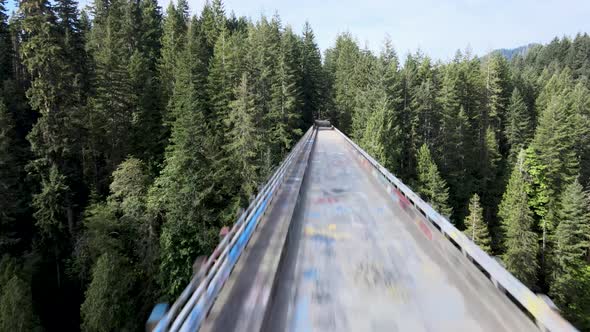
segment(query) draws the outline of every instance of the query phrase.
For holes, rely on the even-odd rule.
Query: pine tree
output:
[[[231,104],[231,110],[225,122],[229,129],[226,135],[228,143],[226,150],[232,161],[232,168],[236,172],[235,176],[239,177],[240,189],[236,196],[237,201],[236,207],[244,206],[247,201],[255,193],[256,187],[259,182],[258,172],[259,162],[257,159],[263,146],[259,132],[256,128],[255,121],[256,110],[255,107],[255,98],[246,73],[244,73],[240,83],[235,92],[236,98]]]
[[[434,209],[444,216],[448,218],[452,215],[452,209],[448,203],[449,196],[446,182],[440,175],[437,165],[433,161],[429,148],[425,145],[422,145],[418,152],[417,161],[417,168],[418,180],[417,184],[418,188],[418,192]]]
[[[301,52],[301,65],[302,69],[301,84],[302,111],[303,129],[305,129],[313,124],[313,120],[319,117],[319,113],[324,106],[322,100],[322,92],[324,88],[323,76],[320,52],[315,40],[315,36],[310,24],[306,21],[303,31],[303,44]]]
[[[391,105],[385,95],[383,95],[378,102],[375,109],[372,113],[367,122],[364,134],[360,140],[360,144],[365,150],[368,153],[378,161],[389,169],[394,170],[396,169],[396,164],[391,160],[395,160],[396,156],[394,149],[390,144],[391,140],[392,127],[391,112]]]
[[[160,238],[161,277],[160,282],[165,293],[172,297],[178,294],[188,281],[191,275],[191,265],[198,255],[207,254],[212,247],[216,226],[212,209],[207,203],[215,193],[211,187],[211,147],[207,135],[207,125],[204,110],[205,99],[200,87],[205,86],[204,65],[199,58],[199,45],[194,45],[195,39],[191,36],[199,31],[193,31],[199,27],[192,25],[189,34],[188,43],[180,56],[174,89],[174,94],[170,102],[170,113],[174,114],[170,144],[167,150],[163,168],[153,187],[150,191],[150,209],[163,216],[165,220]]]
[[[138,44],[136,49],[132,55],[128,67],[132,92],[136,101],[132,116],[133,120],[133,148],[134,154],[149,163],[153,169],[161,162],[164,150],[165,131],[162,125],[162,117],[163,113],[161,84],[159,80],[158,65],[161,46],[160,42],[162,33],[161,24],[162,16],[156,0],[140,0],[139,5],[140,17],[136,18],[138,22],[137,32]]]
[[[169,100],[172,95],[175,73],[178,57],[181,53],[186,43],[186,35],[188,28],[188,18],[184,12],[184,8],[180,8],[181,2],[178,9],[171,1],[167,8],[162,24],[163,30],[161,42],[162,46],[161,51],[161,58],[159,64],[160,81],[162,85],[162,104],[167,110],[167,105]],[[174,119],[168,115],[164,117],[169,126]]]
[[[537,260],[537,255],[539,251],[538,238],[537,234],[533,231],[534,223],[533,215],[530,209],[526,189],[529,185],[526,180],[526,172],[524,163],[525,153],[521,150],[516,164],[512,171],[507,187],[499,207],[499,215],[504,234],[503,239],[504,252],[502,258],[507,269],[510,272],[522,282],[530,288],[534,287],[537,280],[537,271],[539,267]]]
[[[129,319],[133,314],[134,308],[134,299],[130,293],[134,283],[134,276],[133,272],[129,267],[129,262],[124,259],[114,254],[104,253],[98,260],[93,270],[92,276],[92,280],[85,294],[85,299],[80,309],[81,316],[82,320],[81,329],[87,331],[134,330],[138,328],[136,321]]]
[[[3,199],[0,202],[0,249],[4,252],[10,252],[7,250],[19,240],[16,238],[14,223],[17,216],[21,197],[19,181],[21,178],[21,171],[18,167],[22,167],[17,155],[19,151],[15,146],[15,140],[16,134],[12,117],[0,99],[0,195]]]
[[[472,139],[478,134],[473,129],[471,122],[472,118],[469,114],[474,111],[468,109],[466,101],[461,96],[465,89],[462,85],[466,79],[462,78],[464,69],[459,65],[462,63],[452,63],[445,70],[438,102],[441,107],[440,141],[437,145],[437,151],[440,156],[440,170],[448,181],[451,192],[451,205],[456,207],[455,216],[461,220],[466,213],[465,209],[469,199],[469,193],[476,191],[476,179],[473,174],[482,158],[476,158],[476,140]]]
[[[30,285],[18,275],[14,275],[0,286],[0,330],[5,331],[31,331],[38,327],[37,317],[35,316]]]
[[[231,35],[225,29],[219,36],[215,45],[214,54],[210,62],[209,71],[207,78],[207,95],[209,102],[210,112],[209,121],[212,127],[213,134],[223,136],[223,120],[228,116],[230,104],[234,98],[235,87],[238,86],[244,66],[245,46],[243,41],[244,37],[241,33],[237,32]],[[219,146],[223,145],[222,137],[218,137],[215,144]]]
[[[328,70],[328,75],[332,76],[332,93],[334,97],[332,108],[329,112],[328,116],[340,130],[347,134],[351,132],[353,110],[356,104],[355,99],[358,94],[357,86],[358,88],[357,76],[355,72],[356,65],[361,53],[358,46],[350,34],[340,34],[336,40],[336,44],[334,48],[326,51],[326,63],[325,65]]]
[[[560,208],[557,214],[560,222],[555,231],[556,242],[554,259],[556,266],[553,273],[553,281],[550,288],[550,293],[569,318],[581,328],[590,326],[590,320],[587,314],[590,309],[590,298],[586,287],[590,286],[586,270],[589,266],[587,260],[590,247],[590,199],[577,179],[565,188],[560,200]]]
[[[12,76],[12,58],[11,60],[12,53],[12,49],[10,32],[8,22],[8,17],[6,14],[6,0],[0,0],[0,50],[3,50],[0,54],[0,76],[2,79],[2,81],[6,80]]]
[[[516,157],[519,151],[527,147],[533,136],[533,123],[527,106],[524,101],[518,88],[514,88],[507,111],[507,117],[505,130],[504,134],[507,140],[507,143],[510,149],[510,156],[512,165],[516,161]]]
[[[200,20],[202,25],[202,30],[207,51],[206,65],[213,54],[213,51],[218,38],[223,31],[226,30],[226,20],[224,6],[221,0],[213,0],[210,2],[207,0],[203,9]]]
[[[300,111],[301,103],[300,92],[298,84],[300,80],[297,71],[298,64],[296,60],[299,58],[299,47],[297,38],[293,33],[289,27],[282,34],[280,43],[279,57],[276,70],[276,78],[271,87],[272,91],[271,109],[267,115],[267,119],[271,125],[271,141],[275,162],[278,163],[302,134],[300,127],[301,115]]]
[[[494,53],[488,60],[485,72],[487,108],[489,113],[486,115],[487,119],[481,119],[484,127],[490,126],[494,131],[497,136],[501,137],[505,121],[511,89],[510,85],[508,64],[505,57],[498,53]]]
[[[555,197],[559,195],[563,189],[565,183],[572,181],[574,176],[578,173],[579,164],[575,149],[575,142],[571,128],[573,124],[567,96],[555,96],[547,107],[542,113],[535,132],[535,136],[527,152],[526,165],[532,181],[532,185],[529,190],[532,198],[530,203],[534,211],[539,217],[542,234],[542,253],[544,260],[546,255],[550,251],[553,244],[551,238],[557,222],[556,218],[557,204]]]
[[[99,193],[105,195],[108,191],[109,176],[116,167],[120,163],[133,151],[133,126],[135,107],[138,101],[137,96],[133,90],[133,81],[130,73],[140,60],[138,55],[134,52],[137,46],[133,32],[137,16],[129,13],[131,4],[127,4],[124,0],[114,0],[109,3],[108,9],[100,9],[100,1],[96,1],[94,10],[97,12],[89,38],[88,47],[96,67],[95,71],[94,88],[96,92],[89,102],[88,119],[91,143],[95,164],[103,164],[103,167],[94,166],[98,173],[93,175],[97,182],[93,185]]]
[[[39,113],[39,118],[27,136],[36,159],[30,162],[28,170],[40,184],[40,191],[34,194],[31,205],[34,210],[33,216],[36,220],[36,226],[44,242],[44,253],[55,266],[57,286],[61,285],[61,261],[69,250],[75,230],[77,209],[76,204],[79,199],[79,182],[74,180],[81,178],[79,161],[80,145],[79,136],[80,132],[76,118],[76,109],[61,91],[68,91],[68,82],[67,77],[71,77],[63,57],[55,16],[46,0],[29,0],[21,2],[22,28],[28,37],[22,45],[23,62],[32,78],[31,85],[27,92],[27,97],[32,108]]]
[[[411,130],[413,139],[413,148],[417,151],[423,143],[430,147],[434,147],[439,137],[439,132],[441,125],[441,119],[440,114],[437,110],[438,106],[436,98],[437,90],[433,81],[429,79],[418,86],[415,91],[411,107],[412,111],[412,117],[411,122],[412,126]]]
[[[491,239],[487,225],[483,219],[483,210],[480,204],[479,197],[476,193],[471,198],[469,204],[469,213],[464,222],[466,228],[464,232],[466,236],[470,239],[483,250],[489,254],[491,254]]]

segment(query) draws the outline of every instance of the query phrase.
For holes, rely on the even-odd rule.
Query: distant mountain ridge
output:
[[[502,55],[508,60],[510,60],[514,57],[518,55],[524,55],[533,47],[537,45],[541,45],[542,44],[534,43],[529,43],[531,44],[524,45],[519,47],[508,49],[507,48],[497,49],[489,53],[490,54],[498,52]]]

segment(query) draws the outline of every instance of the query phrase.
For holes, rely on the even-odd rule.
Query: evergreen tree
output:
[[[498,53],[494,53],[487,62],[485,75],[486,87],[486,95],[488,112],[481,121],[484,129],[489,125],[494,131],[497,136],[501,135],[503,130],[511,91],[508,64],[504,56]]]
[[[232,161],[232,167],[236,172],[235,176],[239,177],[240,189],[236,196],[235,207],[245,206],[249,199],[256,191],[256,187],[259,182],[258,172],[259,162],[257,159],[263,144],[258,130],[256,129],[255,120],[256,111],[255,106],[255,97],[248,81],[248,76],[244,72],[240,83],[235,92],[236,98],[231,104],[231,110],[225,124],[231,129],[226,133],[228,143],[226,150]]]
[[[412,108],[412,127],[411,129],[414,145],[413,149],[418,150],[420,145],[425,144],[431,148],[435,146],[439,137],[439,132],[441,125],[441,121],[440,114],[437,110],[438,106],[436,98],[437,90],[433,81],[429,79],[418,86],[415,91]]]
[[[306,21],[303,30],[303,43],[301,53],[301,66],[302,70],[301,81],[302,117],[304,130],[311,125],[313,120],[319,117],[319,113],[324,106],[322,100],[322,92],[324,88],[323,76],[320,52],[315,40],[315,36],[310,24]]]
[[[211,191],[211,152],[207,135],[207,126],[204,110],[204,94],[200,89],[205,83],[204,64],[199,60],[198,45],[194,45],[193,35],[197,26],[191,25],[188,38],[189,42],[180,57],[173,96],[169,107],[175,118],[172,128],[171,140],[165,156],[164,166],[149,195],[151,209],[164,217],[164,225],[160,236],[161,280],[162,289],[171,297],[175,296],[190,279],[192,263],[197,256],[207,254],[213,247],[217,224],[213,218],[212,207],[206,204],[215,193]]]
[[[487,225],[483,219],[483,210],[480,204],[479,196],[475,193],[471,198],[469,204],[469,213],[464,222],[466,228],[464,232],[466,236],[470,239],[483,250],[489,254],[491,254],[491,240]]]
[[[93,270],[92,282],[85,294],[85,299],[80,309],[82,321],[81,330],[87,331],[134,330],[138,328],[136,321],[128,319],[133,315],[134,307],[134,300],[130,293],[134,282],[135,277],[126,260],[113,254],[104,253],[98,260]]]
[[[590,320],[587,314],[590,309],[590,298],[587,289],[590,285],[586,270],[589,266],[587,260],[590,247],[590,200],[577,179],[566,187],[561,197],[561,205],[557,214],[560,222],[556,229],[555,262],[557,266],[554,270],[550,293],[569,318],[581,328],[590,327]]]
[[[62,281],[62,261],[69,251],[69,247],[72,243],[72,236],[75,235],[78,192],[73,189],[80,185],[76,180],[81,178],[78,158],[80,150],[78,136],[80,134],[76,117],[75,109],[63,92],[68,90],[69,75],[57,33],[56,19],[47,0],[28,0],[21,2],[20,10],[23,16],[22,27],[27,37],[22,46],[23,61],[32,79],[27,95],[31,106],[40,116],[28,135],[28,139],[36,159],[29,164],[29,171],[40,184],[40,191],[34,194],[31,205],[34,211],[35,224],[43,241],[42,252],[50,264],[55,265],[55,276],[56,284],[47,286],[60,288]]]
[[[444,179],[440,176],[437,165],[433,161],[429,148],[425,145],[422,145],[418,152],[417,161],[417,168],[418,180],[417,184],[418,188],[418,193],[437,211],[442,215],[448,218],[452,215],[452,208],[449,206],[448,201],[449,195],[447,185]]]
[[[537,255],[539,251],[538,238],[537,234],[533,231],[534,225],[533,213],[530,209],[526,189],[529,185],[526,180],[526,172],[524,163],[525,153],[521,150],[516,164],[512,171],[507,187],[499,207],[499,215],[504,233],[503,238],[504,251],[502,258],[507,269],[510,272],[522,282],[530,288],[534,287],[537,280],[537,271],[539,267],[537,259]]]
[[[448,180],[451,191],[451,204],[458,207],[454,216],[459,219],[463,218],[469,197],[469,192],[475,192],[476,180],[473,174],[482,158],[475,158],[476,141],[472,138],[477,135],[474,131],[466,104],[460,94],[465,93],[462,86],[464,82],[462,70],[460,63],[452,63],[445,70],[438,102],[441,107],[441,121],[440,134],[441,140],[437,147],[440,157],[441,172]]]
[[[0,330],[5,331],[31,331],[38,327],[37,320],[34,311],[30,285],[18,275],[14,275],[0,286]]]
[[[2,79],[2,81],[6,80],[12,76],[12,49],[10,32],[8,22],[8,17],[6,13],[6,0],[0,0],[0,50],[2,50],[0,54],[0,76]]]
[[[0,248],[2,252],[9,252],[9,249],[19,240],[15,232],[16,228],[14,224],[18,215],[19,203],[23,199],[19,182],[21,178],[20,162],[17,154],[19,150],[15,148],[15,140],[14,121],[2,101],[0,99],[0,195],[3,199],[0,202]]]
[[[168,6],[162,23],[163,29],[161,43],[161,56],[159,64],[159,69],[160,81],[162,85],[162,105],[166,107],[173,91],[174,79],[178,57],[181,53],[186,43],[186,35],[189,21],[188,14],[184,12],[185,8],[180,8],[180,5],[185,6],[187,2],[179,3],[178,9],[171,1]],[[168,115],[164,117],[169,126],[174,119]]]
[[[325,65],[330,72],[332,84],[331,88],[334,98],[332,107],[329,111],[328,117],[332,120],[337,127],[345,133],[349,133],[351,130],[353,110],[356,104],[354,99],[358,93],[356,80],[355,67],[360,55],[360,49],[350,34],[342,34],[337,37],[335,47],[326,52],[326,63]]]
[[[507,113],[506,125],[504,134],[507,140],[507,143],[510,148],[510,156],[512,164],[516,161],[516,156],[520,150],[521,150],[527,147],[533,136],[533,123],[527,106],[524,101],[518,88],[515,88],[512,93]]]
[[[579,164],[575,149],[575,142],[571,128],[572,124],[572,117],[569,108],[569,102],[565,96],[555,96],[542,114],[535,132],[535,136],[528,150],[526,164],[532,181],[532,185],[529,190],[532,198],[530,203],[534,211],[540,218],[540,227],[542,231],[542,248],[543,259],[545,259],[545,254],[549,252],[552,246],[552,235],[557,222],[556,218],[557,204],[555,196],[560,194],[565,183],[572,181],[579,168]]]
[[[300,80],[297,75],[299,52],[299,47],[297,37],[293,33],[289,27],[282,34],[280,44],[280,52],[276,70],[276,78],[271,87],[272,91],[271,109],[267,116],[272,131],[271,142],[273,146],[273,153],[278,163],[296,141],[303,134],[300,128],[301,114],[300,112],[301,104],[300,92],[298,84]]]
[[[205,60],[206,65],[213,54],[214,47],[222,31],[226,30],[227,24],[225,14],[224,6],[221,0],[213,0],[210,2],[207,0],[201,14],[201,18],[202,30],[207,51],[207,57]]]
[[[364,134],[360,140],[360,144],[365,150],[368,153],[378,161],[390,169],[394,169],[396,168],[389,168],[393,163],[389,161],[396,157],[390,143],[390,134],[392,131],[390,104],[385,96],[382,96],[367,122]]]

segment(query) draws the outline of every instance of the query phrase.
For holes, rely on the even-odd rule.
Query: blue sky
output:
[[[295,31],[300,31],[306,19],[310,22],[322,51],[331,46],[339,33],[348,31],[354,35],[362,46],[366,45],[373,50],[379,49],[386,35],[390,36],[399,54],[403,56],[409,51],[421,50],[435,59],[447,60],[451,58],[457,49],[463,49],[469,46],[475,54],[482,55],[494,49],[515,47],[534,42],[548,43],[554,36],[574,35],[578,32],[590,32],[590,0],[498,0],[492,1],[476,0],[285,0],[224,0],[226,11],[233,11],[239,16],[244,15],[256,19],[262,14],[270,16],[278,12],[284,24],[290,24]],[[188,0],[194,13],[198,13],[206,0]],[[159,0],[164,9],[170,0]]]

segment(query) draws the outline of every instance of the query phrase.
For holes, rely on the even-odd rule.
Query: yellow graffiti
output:
[[[537,316],[540,313],[542,306],[545,303],[540,298],[533,294],[526,294],[523,302],[524,306],[533,316]]]
[[[346,233],[341,233],[333,232],[337,229],[335,224],[331,224],[325,229],[316,229],[310,226],[305,227],[304,232],[306,236],[312,236],[317,235],[326,237],[335,240],[348,239],[350,238],[350,234]]]

